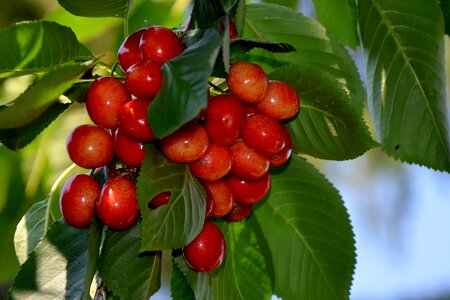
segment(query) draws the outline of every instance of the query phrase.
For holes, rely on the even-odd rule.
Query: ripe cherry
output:
[[[111,178],[106,182],[101,191],[100,196],[96,204],[96,211],[99,218],[102,223],[115,230],[123,230],[133,225],[139,217],[139,209],[136,191],[136,185],[132,180],[126,177],[118,177],[114,178]]]
[[[248,217],[252,211],[253,209],[253,205],[245,205],[239,204],[235,201],[232,211],[227,215],[223,218],[228,222],[238,222]]]
[[[161,140],[161,150],[171,161],[178,163],[188,163],[193,162],[201,158],[207,150],[209,142],[208,135],[204,127],[196,123],[188,123],[170,135]]]
[[[235,96],[222,94],[214,97],[209,101],[206,113],[206,118],[205,127],[212,142],[223,145],[232,145],[241,134],[242,124],[244,123],[246,114],[245,109],[241,102]]]
[[[149,201],[148,206],[150,208],[155,208],[168,204],[171,196],[171,192],[170,191],[166,191],[160,193],[155,196]]]
[[[92,121],[97,125],[104,128],[113,129],[118,127],[119,114],[122,107],[125,103],[131,100],[131,96],[125,86],[115,77],[100,77],[92,83],[86,95],[86,109]]]
[[[95,203],[100,193],[101,188],[98,182],[91,176],[83,174],[79,174],[71,177],[65,183],[61,192],[59,201],[62,214],[66,222],[73,227],[82,228],[90,227],[89,226],[91,222],[95,207]]]
[[[118,51],[118,60],[120,67],[121,65],[122,70],[126,72],[129,67],[139,62],[143,59],[141,51],[139,47],[140,43],[141,37],[145,29],[141,29],[129,35],[122,43]]]
[[[123,134],[121,129],[117,129],[114,135],[114,149],[115,153],[120,160],[127,165],[131,167],[137,167],[141,166],[146,154],[146,152],[142,143],[127,136],[127,135]]]
[[[244,140],[240,140],[231,146],[232,154],[233,158],[232,165],[232,172],[236,175],[245,179],[256,179],[261,177],[268,171],[269,165],[269,161],[262,154],[245,144]]]
[[[269,157],[270,167],[276,167],[283,166],[289,159],[291,155],[292,149],[292,140],[289,132],[287,128],[283,126],[282,127],[282,134],[285,141],[285,145],[282,150],[281,150],[277,153]]]
[[[161,68],[161,64],[150,61],[142,61],[133,65],[127,69],[125,77],[125,84],[128,90],[136,97],[150,99],[154,98],[159,91],[161,86],[162,79]]]
[[[111,135],[102,128],[95,125],[85,124],[74,128],[68,136],[66,142],[67,151],[72,161],[79,166],[88,169],[94,169],[106,165],[112,158],[114,154],[113,145],[113,139]]]
[[[246,144],[266,155],[272,155],[280,151],[286,145],[283,136],[283,126],[277,121],[263,114],[257,113],[248,118],[244,125],[242,133],[243,138]]]
[[[255,103],[261,101],[265,95],[268,83],[268,79],[266,74],[262,68],[258,65],[244,61],[239,61],[230,66],[227,82],[229,87],[233,94],[234,94],[243,101],[249,103]]]
[[[194,240],[182,248],[183,255],[186,262],[194,271],[201,272],[209,272],[215,270],[222,262],[225,256],[226,248],[225,240],[219,227],[213,223],[208,221],[205,221],[203,228]]]
[[[162,64],[171,59],[179,55],[185,50],[183,45],[174,32],[167,28],[162,26],[151,26],[145,30],[141,38],[140,44],[140,48],[145,59],[153,61]]]
[[[228,176],[228,182],[231,190],[234,196],[235,202],[244,205],[249,205],[254,204],[258,202],[264,198],[268,193],[270,189],[271,183],[271,179],[268,171],[265,175],[260,178],[251,180],[246,180],[234,175]]]
[[[208,181],[213,181],[219,179],[223,177],[231,170],[232,162],[232,157],[231,150],[228,146],[224,146],[210,143],[205,153],[199,160],[195,161],[190,164],[190,169],[193,175],[201,179]]]
[[[233,208],[234,198],[232,193],[228,182],[224,179],[220,179],[212,182],[202,182],[203,185],[207,194],[207,202],[211,202],[212,208],[208,216],[219,218],[224,216],[228,214]]]
[[[119,119],[119,127],[123,134],[127,135],[129,137],[141,142],[150,142],[155,140],[156,138],[154,134],[148,121],[147,114],[147,110],[152,101],[139,98],[137,98],[125,104],[122,108]]]
[[[292,87],[287,84],[283,82],[274,80],[270,80],[268,84],[267,91],[262,101],[257,104],[257,110],[277,120],[285,120],[290,118],[296,115],[299,109],[300,105],[300,99],[296,91]]]

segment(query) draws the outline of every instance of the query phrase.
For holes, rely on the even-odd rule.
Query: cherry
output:
[[[98,217],[102,223],[115,230],[123,230],[133,225],[139,217],[139,209],[136,191],[136,185],[132,180],[126,177],[118,177],[114,178],[111,178],[106,182],[101,191],[100,196],[96,204],[96,210]]]
[[[142,61],[133,65],[127,69],[125,77],[125,84],[128,90],[135,96],[141,98],[145,98],[150,99],[154,98],[159,91],[161,86],[162,79],[161,68],[161,64],[150,61]]]
[[[231,191],[230,187],[228,183],[225,179],[221,179],[211,182],[202,182],[203,185],[207,194],[207,202],[211,202],[212,208],[208,215],[209,216],[219,218],[224,216],[232,210],[234,201],[233,195]]]
[[[219,227],[215,224],[209,221],[205,221],[202,229],[195,239],[187,245],[182,248],[183,255],[186,262],[194,271],[201,272],[209,272],[215,270],[222,262],[225,256],[226,248],[225,240]]]
[[[239,204],[235,201],[232,211],[227,215],[223,218],[228,222],[238,222],[248,217],[252,211],[253,209],[253,205],[245,205]]]
[[[123,134],[127,135],[129,137],[141,142],[150,142],[156,139],[147,118],[147,110],[152,101],[139,98],[138,98],[126,103],[122,108],[119,119],[119,127]]]
[[[229,36],[230,40],[236,39],[238,37],[238,33],[234,24],[230,17],[228,17],[228,18]],[[221,30],[222,34],[225,30],[224,26],[224,22],[223,21],[220,25]]]
[[[72,161],[79,166],[88,169],[94,169],[106,165],[112,158],[114,154],[113,147],[113,139],[110,134],[103,129],[95,125],[85,124],[74,128],[68,136],[66,142],[67,151]]]
[[[190,169],[193,175],[199,178],[207,181],[211,181],[219,179],[223,177],[231,170],[232,162],[232,157],[231,150],[228,146],[224,146],[210,143],[205,153],[199,160],[195,161],[190,164]]]
[[[299,109],[300,105],[300,99],[296,91],[292,87],[287,84],[283,82],[274,80],[270,80],[267,88],[267,92],[262,101],[256,105],[257,110],[277,120],[285,120],[290,118],[296,115]]]
[[[246,180],[234,175],[228,176],[228,181],[229,185],[234,197],[235,202],[244,205],[250,205],[258,202],[264,198],[268,193],[270,189],[271,183],[271,179],[268,171],[265,175],[260,178],[251,180]]]
[[[64,185],[61,192],[59,201],[62,214],[66,222],[73,227],[82,228],[90,227],[89,226],[91,222],[95,207],[95,202],[99,196],[101,188],[98,182],[91,176],[83,174],[79,174],[69,178]]]
[[[145,29],[143,28],[131,34],[124,40],[119,48],[118,53],[118,60],[120,67],[121,65],[122,70],[126,72],[129,67],[139,62],[143,59],[141,51],[139,46],[142,34],[144,33]]]
[[[125,86],[115,77],[100,77],[93,81],[87,92],[85,100],[86,100],[86,109],[92,121],[97,125],[104,128],[114,129],[118,127],[119,114],[122,106],[127,102],[131,100],[131,96]]]
[[[149,201],[148,206],[150,208],[155,208],[168,204],[171,196],[171,192],[170,191],[166,191],[160,193],[155,196]]]
[[[209,101],[206,113],[205,127],[212,142],[223,145],[232,145],[240,135],[243,122],[244,123],[246,114],[245,109],[241,102],[235,96],[222,94],[214,97]]]
[[[114,135],[114,149],[115,153],[120,160],[127,165],[131,167],[137,167],[141,166],[146,154],[146,152],[142,143],[138,141],[133,139],[122,133],[121,129],[117,129]]]
[[[158,63],[162,64],[171,59],[181,54],[184,50],[184,46],[178,38],[176,34],[169,29],[165,27],[161,26],[151,26],[145,30],[141,38],[140,44],[140,48],[144,58]]]
[[[188,163],[193,162],[201,158],[207,150],[209,142],[208,135],[204,127],[196,123],[188,123],[170,135],[161,140],[161,150],[171,161],[178,163]]]
[[[269,165],[269,161],[261,154],[247,145],[246,145],[244,141],[240,140],[231,147],[233,157],[232,166],[232,172],[236,175],[245,179],[256,179],[261,177],[268,171]]]
[[[282,132],[283,138],[285,142],[285,145],[282,150],[281,150],[277,153],[271,156],[270,156],[269,160],[270,164],[270,167],[278,167],[284,165],[289,159],[291,155],[292,149],[292,140],[289,132],[287,128],[283,126],[282,127]]]
[[[234,94],[243,101],[249,103],[255,103],[261,101],[265,95],[268,83],[268,79],[266,74],[262,68],[256,64],[251,63],[244,61],[239,61],[230,66],[227,82],[229,87],[233,94]]]
[[[249,117],[244,125],[242,133],[243,138],[246,144],[266,155],[272,155],[280,151],[285,146],[285,142],[283,138],[283,126],[277,121],[263,114],[258,113]]]

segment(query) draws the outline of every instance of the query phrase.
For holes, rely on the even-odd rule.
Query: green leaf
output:
[[[17,128],[0,129],[0,139],[1,143],[11,150],[17,150],[23,148],[31,142],[46,128],[63,112],[70,106],[70,103],[63,103],[57,102],[52,104],[38,117],[27,124]]]
[[[20,264],[24,263],[40,241],[45,233],[46,220],[48,203],[48,199],[35,203],[27,212],[22,218],[18,224],[15,233],[14,238],[14,242],[16,254]]]
[[[86,71],[90,69],[92,65],[92,61],[84,63],[69,63],[56,67],[38,79],[24,92],[17,98],[11,106],[4,107],[0,107],[0,129],[10,129],[25,126],[45,112],[51,105],[58,102],[58,98],[74,84]]]
[[[180,268],[176,263],[172,263],[172,269],[170,285],[171,289],[171,295],[173,300],[195,300],[195,295],[186,278]]]
[[[223,18],[226,14],[225,8],[221,0],[194,0],[194,3],[191,15],[191,19],[190,22],[191,28],[199,28],[204,29],[211,26],[212,24],[216,23],[219,19]]]
[[[450,33],[450,0],[441,0],[440,3],[442,12],[444,17],[445,25],[445,32],[448,36]]]
[[[359,2],[360,19],[365,21],[360,23],[360,28],[366,63],[366,77],[369,107],[374,120],[376,131],[384,151],[395,158],[411,163],[415,163],[436,169],[450,171],[450,161],[445,84],[446,80],[444,66],[444,24],[438,1],[394,1],[372,0]]]
[[[207,100],[208,78],[211,73],[220,49],[222,41],[220,34],[214,29],[210,28],[205,30],[204,34],[200,41],[188,48],[179,56],[165,63],[162,68],[163,82],[161,89],[150,106],[148,112],[148,117],[155,134],[159,139],[172,133],[190,120],[197,116],[200,111],[207,106]]]
[[[147,156],[143,163],[137,184],[137,190],[142,219],[142,239],[140,251],[167,250],[179,248],[187,244],[195,238],[200,231],[203,225],[205,216],[206,196],[203,188],[198,180],[190,173],[188,164],[177,164],[170,161],[151,144],[146,148]],[[171,196],[168,204],[155,209],[148,209],[148,203],[154,196],[165,191],[170,191]]]
[[[94,277],[97,271],[97,267],[99,259],[100,250],[101,246],[103,229],[104,225],[100,222],[98,220],[94,213],[90,226],[89,231],[88,250],[88,254],[87,269],[84,278],[84,288],[82,298],[82,300],[91,299],[90,295],[91,287]]]
[[[361,115],[359,115],[353,107],[346,91],[341,88],[343,87],[326,73],[320,72],[305,65],[303,66],[287,65],[270,74],[270,79],[277,79],[287,83],[296,89],[301,98],[301,104],[300,113],[287,124],[291,133],[294,151],[304,153],[321,159],[340,160],[352,159],[358,157],[377,144],[372,139],[368,129]]]
[[[0,78],[15,76],[43,71],[51,67],[77,59],[90,59],[94,56],[85,46],[79,43],[74,33],[69,27],[63,26],[53,22],[45,21],[34,21],[30,22],[21,22],[0,30],[0,44],[3,45],[2,50],[2,56],[0,56]]]
[[[359,44],[359,40],[357,30],[357,8],[355,0],[313,0],[315,11],[320,22],[324,25],[328,32],[333,34],[346,44],[355,49]]]
[[[297,0],[265,0],[261,1],[264,3],[269,3],[276,4],[292,8],[292,9],[296,9],[298,5],[299,1]]]
[[[255,235],[247,222],[241,222],[237,223],[228,223],[222,224],[221,229],[225,237],[227,248],[225,260],[220,268],[215,271],[210,273],[212,292],[215,300],[226,300],[230,299],[255,300],[271,299],[272,295],[271,283],[268,271],[257,240]]]
[[[208,273],[202,272],[196,272],[191,269],[186,263],[182,255],[178,255],[173,258],[173,264],[176,264],[183,274],[194,292],[196,300],[213,300],[212,291],[210,284],[210,277]]]
[[[93,17],[125,17],[129,11],[129,7],[132,2],[131,0],[96,0],[94,6],[92,1],[86,0],[79,0],[75,1],[71,0],[58,0],[59,4],[65,9],[71,13],[78,16]]]
[[[84,288],[83,284],[85,275],[87,270],[88,254],[87,248],[88,244],[88,229],[76,229],[62,222],[56,222],[50,228],[47,233],[22,265],[9,292],[10,299],[80,299]]]
[[[365,92],[354,62],[342,44],[332,36],[327,35],[325,28],[319,23],[289,8],[267,4],[251,4],[247,6],[243,37],[289,44],[295,48],[296,52],[282,53],[271,53],[259,50],[252,50],[249,59],[263,65],[266,71],[270,73],[274,69],[287,63],[292,64],[308,65],[312,69],[326,73],[334,78],[336,82],[340,83],[350,96],[351,101],[358,112],[362,113],[365,99]]]
[[[119,231],[107,230],[99,263],[99,271],[102,278],[108,289],[121,299],[147,299],[157,291],[160,286],[161,264],[161,252],[156,252],[139,254],[141,225],[139,221],[132,227],[123,231]]]
[[[348,299],[355,265],[355,243],[349,217],[338,191],[311,165],[301,158],[293,155],[288,166],[284,171],[272,171],[272,187],[267,201],[264,201],[253,211],[272,254],[275,275],[274,293],[284,299]]]

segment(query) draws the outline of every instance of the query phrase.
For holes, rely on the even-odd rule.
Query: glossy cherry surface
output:
[[[284,147],[285,143],[283,136],[283,126],[277,121],[261,113],[257,113],[248,118],[243,127],[242,136],[246,144],[266,155],[272,155],[280,151]]]
[[[228,182],[231,190],[234,196],[235,202],[244,205],[249,205],[254,204],[262,200],[268,193],[270,189],[271,183],[271,179],[268,171],[266,174],[260,178],[251,180],[246,180],[234,175],[228,176]]]
[[[232,158],[231,149],[227,146],[215,144],[210,143],[205,153],[199,160],[195,161],[190,164],[190,169],[193,175],[201,179],[208,181],[213,181],[221,178],[225,176],[231,170],[232,162]]]
[[[228,182],[224,179],[220,179],[212,182],[202,182],[203,185],[207,194],[207,202],[210,202],[212,207],[210,212],[209,212],[208,216],[219,218],[224,216],[230,212],[233,208],[234,198],[232,193]]]
[[[154,134],[148,121],[147,114],[147,110],[152,101],[144,99],[137,98],[125,104],[122,108],[119,119],[119,127],[122,133],[126,135],[131,138],[141,142],[150,142],[155,140],[156,138]]]
[[[146,154],[146,152],[142,143],[123,134],[121,129],[117,129],[114,135],[114,149],[115,153],[120,160],[127,165],[133,167],[137,167],[141,166]]]
[[[127,71],[129,67],[139,62],[143,59],[142,54],[140,48],[140,41],[142,35],[146,29],[144,28],[131,34],[124,40],[119,48],[118,53],[118,61],[123,71]]]
[[[155,208],[168,204],[171,196],[171,192],[170,191],[166,191],[158,194],[151,199],[148,204],[148,207]]]
[[[268,83],[268,79],[266,74],[262,68],[259,65],[244,61],[238,61],[230,66],[227,82],[230,89],[233,93],[243,101],[249,103],[255,103],[261,101],[266,93]]]
[[[174,32],[167,28],[162,26],[151,26],[145,30],[141,38],[140,44],[140,48],[145,59],[153,61],[162,64],[171,59],[179,55],[185,50],[183,45]]]
[[[139,98],[152,99],[156,96],[160,89],[162,80],[161,69],[161,64],[150,61],[141,61],[127,69],[125,77],[125,84],[130,93]]]
[[[267,92],[264,97],[262,101],[257,104],[257,110],[277,120],[283,120],[288,119],[296,115],[299,110],[300,104],[300,99],[296,91],[292,87],[285,83],[280,81],[272,80],[268,83]]]
[[[243,140],[240,140],[231,147],[233,159],[232,166],[232,173],[242,178],[247,179],[256,179],[261,177],[268,171],[269,165],[269,160],[260,153],[247,145],[245,143]]]

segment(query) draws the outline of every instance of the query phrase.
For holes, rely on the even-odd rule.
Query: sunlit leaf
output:
[[[121,299],[147,299],[157,291],[160,287],[161,257],[161,253],[153,252],[140,255],[139,254],[141,225],[138,221],[133,227],[123,231],[119,231],[107,230],[99,263],[99,271],[103,281],[110,291]]]
[[[271,253],[273,261],[275,283],[273,292],[285,300],[308,299],[348,299],[355,263],[355,243],[348,214],[337,190],[311,165],[301,158],[293,156],[287,168],[277,173],[272,171],[272,184],[271,191],[266,201],[262,202],[254,211],[257,220]]]
[[[384,151],[395,158],[408,162],[424,165],[434,169],[450,171],[450,147],[449,143],[445,85],[446,79],[444,67],[444,23],[438,1],[423,1],[415,0],[406,2],[400,1],[373,0],[369,1],[359,1],[359,9],[361,22],[360,28],[364,51],[369,108],[373,117],[376,131]]]
[[[0,57],[0,78],[11,76],[15,76],[37,72],[46,70],[50,67],[71,61],[75,59],[90,59],[94,56],[85,46],[79,43],[76,36],[70,28],[54,22],[44,21],[32,21],[17,23],[11,26],[0,30],[0,43],[2,46],[2,54]]]
[[[125,17],[128,12],[131,0],[96,0],[94,6],[92,1],[86,0],[58,0],[59,4],[72,14],[80,16],[93,17]]]
[[[276,4],[292,8],[292,9],[296,9],[299,2],[298,0],[262,0],[263,3],[269,3]]]
[[[184,164],[178,164],[171,162],[159,151],[153,145],[146,147],[147,153],[137,183],[137,189],[142,219],[142,239],[140,251],[167,250],[179,248],[192,241],[202,228],[205,216],[205,209],[206,203],[204,190],[197,179],[190,173],[188,165]],[[171,195],[169,203],[156,209],[149,209],[148,202],[159,193],[169,191]]]

